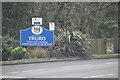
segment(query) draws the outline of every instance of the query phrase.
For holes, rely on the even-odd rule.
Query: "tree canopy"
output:
[[[93,38],[113,37],[117,34],[115,30],[117,30],[118,26],[117,20],[118,18],[118,14],[117,16],[118,10],[118,4],[116,3],[112,3],[98,2],[100,3],[94,2],[55,2],[26,2],[28,3],[22,2],[12,2],[6,3],[8,2],[3,2],[3,5],[2,10],[3,16],[2,20],[3,22],[2,27],[3,25],[2,31],[3,35],[10,34],[10,36],[14,37],[17,39],[19,39],[19,32],[21,29],[25,29],[31,26],[31,18],[34,17],[39,17],[43,18],[43,26],[47,28],[48,28],[48,22],[53,21],[55,22],[56,26],[56,31],[57,29],[61,30],[70,31],[78,30],[85,34],[87,34],[91,36]]]

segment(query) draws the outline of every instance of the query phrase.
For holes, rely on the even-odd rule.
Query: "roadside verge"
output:
[[[26,64],[39,63],[51,62],[55,62],[68,61],[82,60],[86,60],[87,59],[77,58],[58,58],[60,59],[56,58],[50,58],[52,59],[44,58],[40,59],[34,58],[32,59],[24,59],[20,60],[8,61],[4,61],[0,62],[2,63],[2,66],[7,65],[13,65]],[[115,58],[119,58],[120,56],[120,55],[116,54],[111,54],[113,55],[94,55],[90,58],[93,59],[104,59]]]

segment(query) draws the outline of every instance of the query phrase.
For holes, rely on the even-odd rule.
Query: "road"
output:
[[[86,60],[69,61],[58,62],[54,62],[40,63],[27,64],[13,65],[2,66],[3,73],[3,77],[6,78],[118,78],[118,60],[117,58],[115,59],[102,59]]]

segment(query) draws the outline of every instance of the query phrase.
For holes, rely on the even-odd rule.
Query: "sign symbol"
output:
[[[32,29],[31,29],[33,34],[40,34],[44,31],[43,30],[40,26],[33,26]]]

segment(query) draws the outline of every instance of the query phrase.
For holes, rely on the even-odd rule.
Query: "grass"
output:
[[[35,62],[39,62],[49,60],[48,58],[33,58],[31,59],[24,59],[18,60],[6,61],[2,61],[2,64],[18,64],[16,63],[20,64],[18,63],[24,63]],[[116,57],[116,58],[120,55],[118,54],[93,54],[92,56],[93,60],[95,58],[109,58]]]
[[[18,60],[6,61],[2,61],[2,64],[11,64],[22,63],[35,62],[44,61],[49,59],[46,58],[34,58],[30,59],[24,59]]]
[[[108,57],[106,58],[118,57],[120,55],[118,54],[93,54],[92,57],[95,58],[103,58]]]

